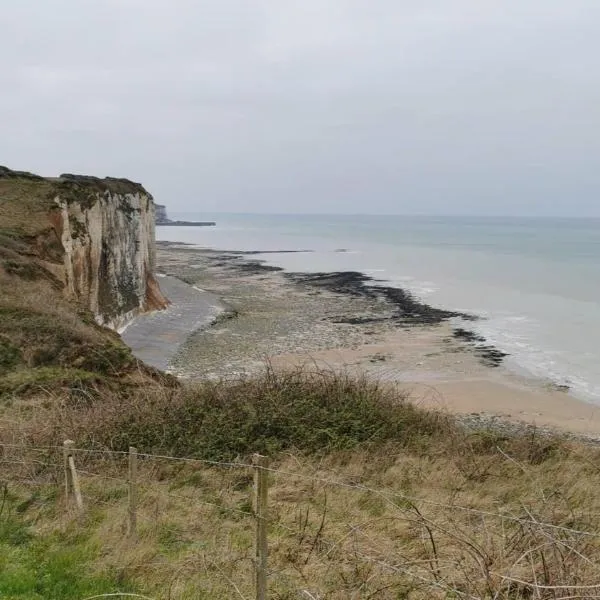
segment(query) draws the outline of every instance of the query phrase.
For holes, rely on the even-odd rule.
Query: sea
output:
[[[208,220],[217,222],[216,227],[157,227],[157,239],[186,242],[216,249],[259,251],[307,251],[294,253],[270,253],[255,257],[273,265],[295,272],[360,271],[386,284],[410,290],[417,297],[434,306],[472,313],[482,318],[468,326],[509,355],[505,363],[509,369],[561,385],[568,385],[573,395],[600,405],[600,219],[433,217],[362,215],[285,215],[180,213],[169,216],[184,220]]]

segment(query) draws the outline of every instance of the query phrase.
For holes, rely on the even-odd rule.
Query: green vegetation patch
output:
[[[257,452],[273,455],[288,449],[309,453],[320,453],[380,445],[391,442],[406,446],[417,444],[424,438],[440,434],[449,427],[448,419],[441,415],[420,409],[407,401],[406,395],[364,379],[353,379],[345,375],[326,372],[304,372],[276,373],[269,371],[264,375],[252,379],[229,382],[207,382],[179,390],[149,390],[129,399],[118,398],[118,411],[109,407],[105,398],[97,416],[83,413],[76,418],[81,423],[77,439],[92,441],[122,450],[133,444],[147,451],[222,460]]]
[[[2,261],[2,266],[8,275],[14,275],[26,280],[30,281],[41,280],[39,279],[53,280],[49,273],[42,267],[29,260],[9,258]]]
[[[5,241],[10,240],[14,242],[22,239],[22,234],[18,230],[14,228],[10,228],[0,227],[0,243],[7,242]]]
[[[92,564],[99,552],[81,535],[49,533],[42,535],[37,534],[30,525],[28,511],[20,509],[36,503],[34,497],[31,502],[25,502],[7,493],[5,487],[0,518],[0,597],[4,600],[77,600],[104,593],[127,592],[133,591],[131,586],[117,580],[116,574],[95,573]]]
[[[55,315],[28,309],[10,306],[0,307],[0,331],[10,340],[12,345],[21,349],[24,360],[30,367],[36,367],[54,365],[66,367],[74,367],[103,374],[115,374],[131,366],[134,360],[129,349],[117,339],[95,339],[94,331],[87,332],[83,329],[74,328],[70,320],[62,320]]]
[[[20,368],[4,374],[0,382],[0,396],[11,394],[23,394],[37,388],[49,389],[53,390],[67,388],[71,390],[82,388],[103,380],[97,374],[81,369],[54,367],[39,367],[37,368]]]
[[[0,375],[11,369],[22,362],[22,356],[20,350],[6,338],[0,335]]]
[[[78,218],[73,215],[69,215],[69,222],[71,237],[74,238],[84,238],[87,232],[84,222],[83,224]]]
[[[8,230],[23,235],[33,235],[49,227],[48,215],[52,212],[60,209],[54,202],[55,193],[53,192],[54,184],[48,180],[40,179],[32,179],[16,177],[7,179],[0,178],[0,222],[4,231]]]

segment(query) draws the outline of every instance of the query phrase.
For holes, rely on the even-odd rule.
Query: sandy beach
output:
[[[459,315],[429,307],[388,288],[372,291],[372,287],[354,274],[292,274],[264,265],[251,253],[217,251],[164,242],[158,248],[159,271],[168,276],[169,286],[177,291],[172,307],[159,320],[163,324],[158,327],[150,320],[135,323],[125,337],[137,336],[137,353],[149,346],[155,349],[144,356],[160,361],[160,366],[183,378],[224,378],[248,374],[264,368],[267,360],[277,369],[299,366],[343,369],[399,385],[409,392],[414,402],[448,411],[473,424],[497,423],[534,425],[542,429],[555,429],[595,438],[600,436],[600,408],[579,400],[551,382],[529,378],[511,371],[503,364],[502,355],[483,340],[469,335],[468,325],[471,315]],[[176,335],[168,332],[174,320],[178,322]],[[187,294],[175,281],[179,280],[189,285]],[[164,355],[156,338],[169,348]],[[197,306],[191,293],[199,294]]]

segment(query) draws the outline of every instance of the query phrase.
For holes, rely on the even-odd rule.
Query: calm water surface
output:
[[[485,318],[473,326],[494,345],[512,354],[507,366],[569,386],[580,397],[600,404],[600,220],[374,216],[187,214],[173,215],[177,218],[216,220],[216,228],[157,228],[157,239],[183,241],[221,249],[244,250],[314,250],[305,254],[263,255],[266,262],[297,271],[360,270],[386,282],[407,288],[427,302],[438,306],[476,313]]]

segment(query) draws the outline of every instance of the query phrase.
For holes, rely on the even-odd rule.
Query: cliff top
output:
[[[151,371],[140,365],[115,333],[96,324],[86,299],[67,298],[63,292],[65,281],[60,208],[54,201],[57,196],[69,203],[76,202],[82,206],[98,202],[98,196],[108,192],[115,194],[147,193],[141,185],[124,179],[88,177],[66,174],[56,178],[45,178],[31,173],[0,167],[0,405],[4,398],[17,394],[38,393],[40,389],[59,389],[85,385],[96,389],[117,384],[121,385],[134,375],[146,380]],[[125,198],[122,203],[124,211],[129,202]],[[84,261],[82,268],[91,269]]]
[[[0,231],[12,230],[25,235],[32,235],[48,227],[48,212],[57,208],[54,202],[54,197],[59,196],[68,202],[76,201],[82,204],[95,202],[97,194],[139,194],[152,197],[141,184],[122,178],[107,177],[103,178],[65,173],[57,177],[44,177],[25,171],[16,171],[0,165]]]
[[[150,195],[141,184],[125,178],[106,177],[102,178],[94,176],[66,173],[62,174],[57,177],[44,177],[30,172],[13,170],[5,166],[0,165],[0,180],[9,180],[12,182],[19,180],[35,182],[49,182],[55,184],[74,184],[91,187],[98,191],[102,192],[109,191],[113,193],[139,193]]]
[[[141,184],[125,178],[119,178],[109,177],[99,178],[94,176],[71,174],[66,173],[53,180],[58,183],[65,184],[87,186],[92,188],[97,191],[102,192],[108,191],[119,194],[133,194],[137,193],[146,195],[150,195]]]

